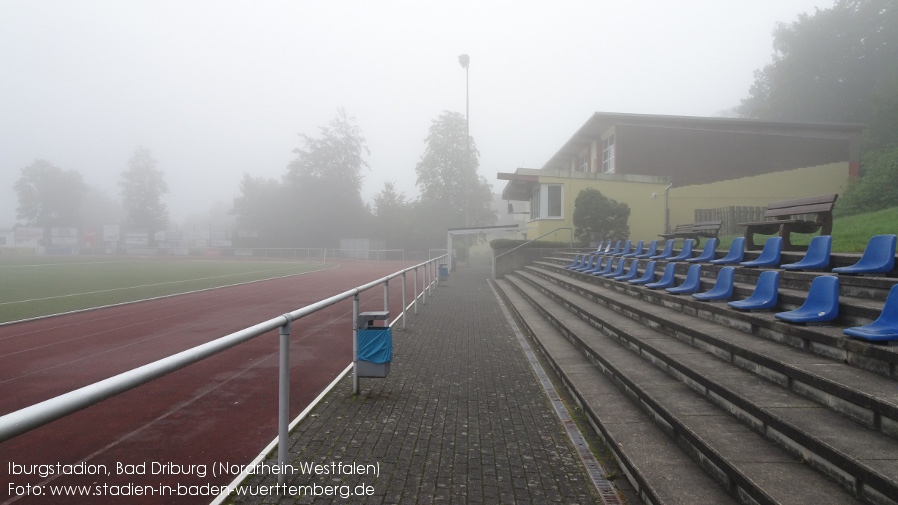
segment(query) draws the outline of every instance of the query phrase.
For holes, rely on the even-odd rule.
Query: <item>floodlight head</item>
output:
[[[468,54],[462,54],[457,58],[459,58],[459,62],[462,67],[463,68],[467,69],[469,64],[470,58]]]

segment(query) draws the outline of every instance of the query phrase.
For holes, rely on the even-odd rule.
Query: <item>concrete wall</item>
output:
[[[671,229],[678,224],[686,224],[694,222],[695,210],[731,206],[765,206],[771,202],[825,194],[842,193],[849,184],[849,162],[844,162],[771,173],[762,175],[698,185],[671,188],[669,196]]]
[[[849,162],[841,162],[691,186],[673,187],[668,192],[669,223],[671,229],[677,225],[695,222],[695,210],[732,206],[765,206],[770,202],[804,197],[843,192],[849,183]],[[559,219],[541,219],[529,221],[526,226],[527,238],[533,239],[559,228],[574,228],[573,215],[577,193],[588,187],[595,188],[608,197],[627,204],[631,211],[629,222],[631,240],[652,240],[665,231],[665,194],[668,184],[666,180],[656,177],[645,177],[617,174],[587,174],[576,172],[560,172],[546,171],[548,175],[540,175],[539,184],[563,184],[563,217]],[[563,231],[543,238],[550,241],[568,240],[569,232]]]

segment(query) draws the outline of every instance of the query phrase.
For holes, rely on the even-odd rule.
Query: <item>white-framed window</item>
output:
[[[531,201],[531,219],[559,219],[563,218],[563,185],[559,184],[543,184],[538,187],[534,188]]]
[[[589,152],[587,149],[578,156],[577,162],[578,170],[585,173],[589,171]]]
[[[602,140],[602,173],[615,173],[615,143],[614,134],[612,134]]]

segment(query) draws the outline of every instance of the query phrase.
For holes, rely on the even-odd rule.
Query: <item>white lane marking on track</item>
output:
[[[0,268],[23,268],[34,267],[57,266],[69,266],[92,265],[103,264],[126,263],[141,263],[137,260],[110,260],[108,261],[90,261],[80,262],[58,263],[31,264],[15,265],[0,265]]]
[[[61,367],[100,356],[115,351],[141,344],[161,338],[167,337],[172,334],[202,325],[204,323],[201,322],[196,324],[191,324],[187,326],[181,326],[168,332],[152,335],[151,337],[129,342],[129,343],[94,353],[72,360],[60,363],[24,374],[8,378],[4,380],[0,380],[0,384],[20,379],[32,375],[45,372],[52,369]],[[98,333],[93,333],[72,339],[68,339],[40,346],[31,347],[8,354],[0,355],[0,358],[39,350],[44,348],[68,344],[75,340],[79,340],[83,338],[93,337],[118,331],[143,324],[154,323],[160,319],[155,319],[152,321],[143,320],[127,326],[121,326]],[[331,324],[332,320],[329,320],[324,326]],[[307,273],[317,272],[322,270],[306,272]],[[251,298],[260,295],[255,293]],[[313,333],[318,331],[317,328]]]
[[[225,278],[274,271],[278,269],[270,269],[250,272],[246,272],[216,276],[188,279],[173,281],[116,288],[78,293],[74,293],[47,297],[6,302],[0,302],[0,306],[43,301],[105,293],[161,286]],[[299,274],[290,274],[294,276]],[[219,286],[223,288],[228,286]]]

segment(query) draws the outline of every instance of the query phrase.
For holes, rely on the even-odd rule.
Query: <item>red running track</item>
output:
[[[33,504],[68,503],[209,503],[214,496],[108,496],[115,492],[134,493],[141,489],[168,492],[158,486],[225,486],[237,475],[211,475],[218,463],[246,465],[277,435],[278,334],[274,331],[161,378],[0,444],[0,503]],[[0,327],[0,414],[5,414],[156,360],[310,304],[390,274],[412,264],[343,261],[339,268],[296,276],[19,323]],[[342,302],[291,324],[291,418],[297,415],[352,361],[351,301]],[[72,465],[82,463],[105,466],[111,475],[32,475],[31,470],[58,470],[57,464]],[[51,486],[89,486],[91,493],[101,492],[106,496],[18,496],[30,486],[38,485],[45,494],[52,492]],[[379,286],[360,294],[361,310],[383,310],[383,288]],[[393,318],[401,313],[401,283],[399,277],[390,282],[390,311]],[[407,302],[412,300],[414,275],[407,275]],[[424,271],[419,270],[419,293]],[[125,473],[116,475],[120,464]]]

